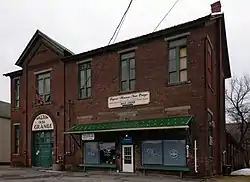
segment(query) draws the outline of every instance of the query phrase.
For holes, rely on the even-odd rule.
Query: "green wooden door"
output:
[[[51,167],[52,165],[52,159],[53,141],[53,132],[49,131],[45,131],[47,132],[34,132],[33,153],[33,161],[34,159],[33,165],[37,167]]]

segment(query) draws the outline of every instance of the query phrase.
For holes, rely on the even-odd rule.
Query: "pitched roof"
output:
[[[19,70],[11,72],[4,74],[3,75],[3,76],[10,77],[16,77],[22,75],[23,71],[24,70]]]
[[[10,103],[4,102],[5,101],[0,101],[0,119],[1,117],[4,118],[10,119]]]
[[[54,40],[43,33],[39,30],[37,30],[33,36],[24,50],[16,62],[15,65],[22,67],[22,65],[24,61],[27,56],[31,51],[31,50],[37,42],[41,39],[51,47],[49,48],[51,48],[57,52],[59,52],[61,55],[66,56],[74,55],[74,53]]]
[[[174,26],[155,32],[144,35],[127,40],[113,44],[99,48],[88,51],[70,56],[62,58],[62,61],[68,61],[72,60],[83,59],[96,55],[107,52],[115,51],[121,49],[123,49],[129,47],[135,46],[138,44],[160,37],[172,36],[182,32],[195,27],[205,25],[206,22],[212,19],[216,19],[221,20],[222,24],[222,30],[221,32],[223,44],[223,55],[222,53],[223,61],[225,78],[230,78],[231,76],[230,66],[228,52],[226,33],[225,25],[224,14],[213,15],[209,14],[209,15],[202,17],[198,19],[181,24]]]

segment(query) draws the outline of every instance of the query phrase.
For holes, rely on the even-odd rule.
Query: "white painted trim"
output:
[[[186,32],[186,33],[179,34],[174,36],[168,37],[165,38],[164,41],[170,41],[176,39],[182,38],[187,36],[191,34],[190,32]]]
[[[20,79],[20,76],[16,77],[14,77],[13,80],[14,80]]]
[[[17,126],[21,124],[19,123],[13,123],[13,126]]]
[[[187,125],[183,125],[185,126],[171,126],[157,127],[153,127],[137,128],[128,128],[116,129],[104,130],[90,131],[86,131],[70,132],[64,132],[64,134],[75,134],[88,133],[92,132],[93,133],[108,132],[119,131],[130,131],[145,130],[150,130],[165,129],[186,129],[190,127]]]
[[[132,51],[136,50],[138,47],[132,47],[130,48],[129,48],[118,51],[119,54]]]
[[[41,70],[41,71],[34,72],[35,75],[44,73],[52,71],[52,68],[48,68],[50,69]]]
[[[207,107],[207,111],[213,116],[214,115],[212,111],[208,108]]]
[[[210,35],[206,35],[206,37],[213,51],[214,48],[211,40],[209,36]]]
[[[91,62],[92,60],[92,58],[88,58],[90,59],[87,59],[76,62],[76,64],[86,63],[87,62]]]

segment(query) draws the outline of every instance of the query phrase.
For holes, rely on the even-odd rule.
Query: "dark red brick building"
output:
[[[151,172],[168,171],[186,172],[190,175],[197,175],[201,176],[221,173],[223,162],[223,152],[226,146],[225,142],[225,104],[224,100],[225,80],[231,76],[230,69],[224,18],[223,14],[212,14],[193,21],[104,47],[78,54],[73,53],[39,31],[37,31],[16,63],[22,69],[5,75],[11,78],[12,155],[11,160],[13,165],[49,167],[56,163],[62,163],[67,167],[79,165],[87,169],[93,168],[110,169],[118,170],[122,172],[137,172],[142,171]]]

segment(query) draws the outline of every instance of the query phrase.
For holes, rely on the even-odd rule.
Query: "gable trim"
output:
[[[59,53],[60,55],[65,56],[73,55],[74,53],[69,50],[63,46],[47,36],[48,35],[43,34],[41,31],[37,30],[35,34],[33,36],[16,62],[15,65],[22,67],[24,62],[28,55],[28,59],[29,59],[34,56],[34,51],[32,51],[34,47],[35,44],[36,46],[39,41],[39,45],[42,43],[47,44],[48,48],[50,48],[54,51]]]

